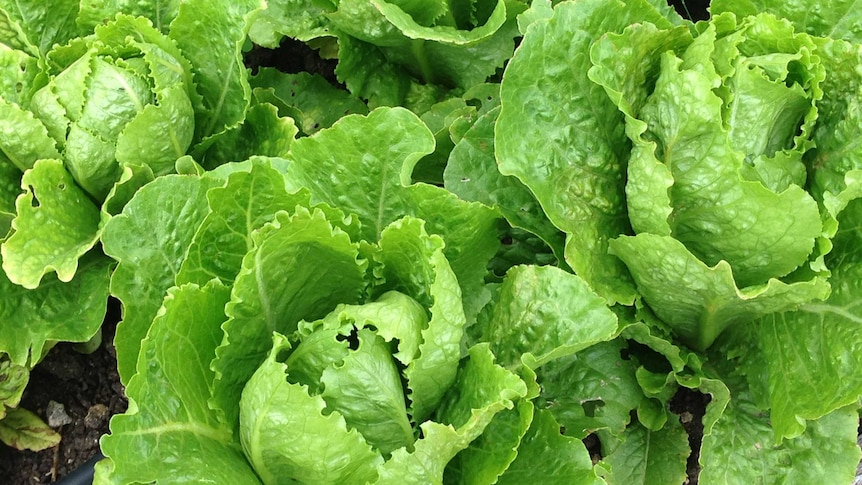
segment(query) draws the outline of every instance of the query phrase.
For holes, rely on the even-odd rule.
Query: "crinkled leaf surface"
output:
[[[797,29],[818,36],[842,39],[862,44],[862,12],[858,0],[833,0],[828,5],[822,4],[812,4],[803,0],[789,0],[785,1],[771,0],[715,0],[711,5],[710,11],[713,16],[725,12],[733,12],[740,18],[746,16],[766,12],[791,21]]]
[[[194,235],[208,210],[205,192],[218,183],[210,178],[184,175],[162,176],[141,188],[124,208],[122,213],[112,218],[103,228],[102,241],[104,252],[119,262],[111,280],[111,291],[124,305],[123,321],[118,325],[115,340],[118,357],[118,369],[123,382],[127,382],[134,373],[140,344],[163,300],[165,291],[173,285]]]
[[[244,118],[251,99],[251,92],[247,79],[247,72],[241,58],[241,49],[253,15],[266,5],[260,0],[227,1],[193,0],[181,3],[176,17],[170,25],[170,38],[174,40],[187,58],[193,62],[194,79],[202,98],[201,104],[195,106],[196,116],[195,132],[197,141],[239,124]]]
[[[622,3],[616,1],[583,1],[559,4],[550,19],[534,21],[503,76],[501,96],[502,107],[496,129],[496,153],[502,174],[517,176],[535,195],[550,220],[567,234],[566,259],[573,269],[610,302],[631,303],[635,297],[634,287],[623,264],[616,258],[607,254],[607,240],[630,231],[625,214],[624,191],[625,167],[628,151],[621,115],[602,89],[588,78],[590,44],[605,33],[619,31],[637,21],[649,21],[665,27],[670,25],[652,6],[640,1]]]
[[[617,318],[604,302],[580,277],[551,266],[517,266],[509,271],[499,290],[499,297],[490,317],[482,327],[483,341],[489,342],[501,364],[512,367],[523,361],[534,369],[554,359],[579,351],[602,341],[610,340],[617,332]]]
[[[36,57],[46,54],[54,44],[62,44],[85,33],[76,23],[79,5],[78,0],[31,0],[19,1],[5,0],[0,3],[0,41],[14,48],[24,50]]]
[[[46,277],[38,289],[28,290],[10,282],[4,275],[0,273],[0,353],[5,352],[14,364],[27,366],[35,364],[42,357],[47,341],[87,342],[98,330],[105,316],[111,265],[106,258],[93,256],[83,258],[76,276],[69,282],[61,282],[53,276]]]
[[[779,445],[769,423],[768,413],[751,404],[749,395],[743,390],[737,390],[734,399],[709,433],[705,434],[700,457],[701,469],[699,480],[703,485],[765,483],[785,483],[789,485],[816,483],[852,483],[860,456],[859,448],[856,444],[858,415],[854,407],[844,408],[833,412],[810,424],[803,434]]]
[[[271,345],[272,331],[291,335],[301,320],[311,321],[321,318],[333,310],[339,303],[357,303],[365,287],[365,270],[367,263],[359,257],[359,249],[342,230],[333,227],[322,211],[299,208],[295,214],[281,212],[252,236],[253,248],[243,259],[241,269],[234,282],[230,302],[226,311],[229,319],[225,324],[225,340],[218,350],[218,357],[213,365],[216,376],[213,404],[226,413],[229,423],[236,426],[241,388],[265,358]]]
[[[209,408],[207,403],[211,394],[213,378],[210,363],[222,338],[221,323],[225,320],[224,307],[229,297],[229,289],[215,280],[206,286],[188,285],[173,288],[169,291],[148,335],[141,345],[141,352],[137,362],[137,374],[130,380],[126,390],[131,405],[126,413],[114,416],[111,421],[111,434],[102,437],[101,448],[113,463],[113,469],[101,470],[112,483],[150,482],[199,483],[227,481],[239,484],[260,484],[259,480],[245,459],[238,438],[218,414]]]
[[[541,476],[542,483],[550,485],[599,485],[605,483],[596,475],[588,451],[581,440],[562,435],[560,431],[560,425],[547,410],[538,410],[533,420],[532,425],[518,448],[518,456],[506,470],[497,483],[504,485],[515,485],[532,482]]]
[[[2,152],[2,158],[12,163],[22,172],[32,167],[38,159],[59,159],[60,155],[53,140],[49,135],[45,126],[29,112],[16,105],[0,98],[0,129]]]
[[[745,322],[773,312],[795,307],[808,301],[826,298],[829,292],[829,285],[822,277],[816,277],[807,281],[787,283],[774,279],[765,284],[738,289],[731,267],[723,260],[711,268],[698,259],[680,242],[672,237],[643,233],[636,236],[624,236],[610,242],[611,252],[625,261],[635,278],[639,290],[654,312],[673,328],[677,336],[696,349],[706,349],[723,330],[739,322]]]
[[[653,431],[638,423],[631,424],[626,430],[625,441],[610,454],[603,458],[603,463],[611,466],[611,475],[604,477],[610,485],[622,484],[655,485],[674,485],[686,481],[686,460],[690,452],[687,433],[677,420],[670,420],[662,429]]]
[[[425,220],[428,233],[441,235],[446,243],[445,254],[463,290],[465,310],[470,320],[485,303],[482,291],[487,264],[499,244],[496,238],[496,216],[493,210],[481,204],[465,202],[444,189],[424,184],[407,185],[414,165],[423,156],[433,151],[433,135],[414,114],[403,108],[379,108],[367,116],[347,116],[328,129],[293,143],[290,157],[293,161],[286,176],[289,187],[309,187],[313,197],[358,217],[362,225],[362,240],[377,242],[384,227],[407,214]]]
[[[862,53],[856,44],[829,39],[825,39],[818,43],[817,54],[826,70],[826,77],[822,84],[823,98],[818,105],[818,121],[812,136],[816,143],[813,164],[815,168],[811,192],[822,197],[823,192],[840,193],[845,187],[845,173],[862,168],[862,143],[856,134],[862,121],[862,102],[859,95],[862,90],[862,74],[854,68],[862,62]]]
[[[292,146],[290,157],[293,161],[286,176],[290,185],[308,187],[315,197],[358,216],[363,224],[362,238],[375,243],[384,228],[391,222],[405,215],[411,201],[404,187],[415,164],[421,157],[433,151],[434,141],[431,132],[414,114],[404,108],[379,108],[367,116],[346,116],[332,127],[313,136],[297,140]]]
[[[240,434],[245,453],[264,483],[268,484],[301,482],[327,484],[372,482],[377,476],[376,468],[383,460],[379,453],[373,450],[357,430],[349,427],[339,412],[323,412],[328,405],[320,395],[309,395],[308,386],[287,382],[288,366],[277,360],[278,352],[289,348],[286,338],[277,334],[273,338],[273,349],[245,386],[240,403]]]
[[[496,414],[506,409],[511,409],[515,401],[526,396],[528,387],[518,376],[494,363],[493,355],[487,345],[480,344],[469,349],[469,357],[453,385],[453,390],[441,405],[437,415],[438,422],[429,420],[421,425],[422,438],[417,441],[412,451],[402,448],[393,453],[392,457],[379,469],[380,478],[376,484],[412,484],[441,483],[446,465],[460,451],[464,449],[482,433]]]
[[[17,215],[11,224],[14,232],[2,245],[3,268],[8,278],[15,283],[31,289],[38,287],[44,275],[54,270],[61,281],[70,281],[77,271],[79,259],[98,241],[100,217],[98,208],[77,184],[59,160],[44,159],[38,161],[33,168],[25,172],[21,180],[21,187],[27,191],[16,199]]]

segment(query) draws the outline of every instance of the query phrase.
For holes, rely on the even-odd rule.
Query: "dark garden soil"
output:
[[[12,485],[24,485],[52,483],[69,474],[93,457],[99,450],[98,443],[99,437],[107,432],[110,416],[126,411],[127,404],[116,368],[116,360],[112,342],[116,325],[120,317],[119,303],[113,299],[108,306],[108,314],[103,327],[103,342],[93,354],[85,355],[75,350],[72,344],[60,344],[51,350],[44,360],[34,368],[20,406],[34,412],[47,421],[50,409],[57,415],[58,404],[72,421],[56,429],[63,436],[59,446],[39,452],[19,451],[0,445],[0,483]]]

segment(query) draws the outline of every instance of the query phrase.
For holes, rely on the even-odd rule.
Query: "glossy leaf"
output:
[[[113,459],[113,467],[100,470],[110,476],[101,478],[120,483],[162,481],[185,483],[227,480],[239,484],[260,484],[259,480],[243,456],[238,437],[216,412],[206,405],[212,389],[213,373],[209,365],[222,338],[221,323],[225,320],[224,307],[230,291],[216,280],[204,287],[186,285],[169,291],[148,335],[142,343],[134,377],[129,381],[126,392],[130,402],[129,411],[111,419],[111,433],[101,439],[103,454]]]
[[[365,288],[365,270],[367,262],[360,259],[358,246],[341,230],[333,227],[322,211],[299,208],[293,215],[280,211],[252,237],[253,246],[243,259],[241,269],[234,282],[231,299],[226,311],[229,318],[225,325],[225,341],[218,350],[218,357],[213,364],[216,374],[213,404],[227,414],[229,424],[237,425],[238,404],[242,385],[247,381],[266,357],[270,347],[272,331],[287,334],[294,332],[301,320],[312,321],[323,317],[341,303],[356,303]]]
[[[519,266],[510,270],[499,289],[499,298],[482,330],[482,340],[490,342],[493,350],[502,364],[512,367],[522,362],[534,369],[554,359],[572,354],[602,341],[610,340],[617,331],[617,319],[601,298],[579,277],[550,266]]]
[[[11,223],[13,234],[2,244],[3,268],[10,280],[29,289],[38,287],[44,274],[54,270],[61,281],[69,282],[77,271],[79,258],[92,248],[98,239],[100,218],[98,208],[78,186],[59,160],[45,160],[39,161],[23,175],[20,186],[27,191],[16,199],[17,216]]]
[[[122,381],[127,383],[134,373],[141,340],[146,336],[148,329],[162,302],[166,290],[172,287],[196,230],[207,213],[206,192],[217,183],[213,179],[191,176],[172,175],[159,178],[141,188],[124,208],[122,213],[112,218],[103,228],[102,241],[104,252],[119,262],[111,278],[111,291],[124,305],[123,321],[118,325],[115,345],[118,350],[118,368]]]

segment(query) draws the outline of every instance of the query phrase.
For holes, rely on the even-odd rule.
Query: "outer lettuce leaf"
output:
[[[137,362],[137,373],[129,382],[126,393],[130,401],[129,410],[124,414],[115,416],[111,422],[111,434],[101,438],[101,449],[111,459],[113,467],[100,468],[96,480],[103,483],[162,482],[181,483],[228,482],[240,484],[260,484],[259,480],[243,456],[239,441],[219,415],[208,407],[214,376],[209,364],[222,337],[221,324],[225,318],[223,308],[229,297],[229,290],[215,280],[206,286],[186,285],[169,291],[148,335],[141,345],[141,352]]]
[[[37,289],[27,290],[11,282],[0,272],[0,353],[6,353],[13,364],[30,367],[36,364],[53,341],[86,342],[98,331],[105,315],[111,265],[105,258],[85,257],[82,261],[75,277],[68,283],[59,282],[54,276],[47,277]]]
[[[536,20],[528,30],[516,54],[509,63],[502,82],[502,108],[496,129],[497,142],[496,151],[501,173],[517,176],[534,193],[551,221],[567,234],[566,259],[573,269],[610,302],[632,303],[636,294],[623,262],[607,254],[607,240],[629,231],[624,202],[625,163],[629,149],[623,131],[622,117],[602,90],[588,78],[590,44],[604,33],[618,31],[635,22],[651,22],[663,27],[670,25],[653,7],[642,1],[621,2],[615,1],[583,1],[559,4],[550,20]],[[560,59],[567,59],[567,69],[560,69]]]
[[[390,106],[400,105],[405,99],[413,81],[408,74],[389,62],[384,54],[372,44],[346,35],[338,39],[338,56],[339,62],[335,70],[338,80],[347,86],[348,90],[355,96],[367,101],[369,107]]]
[[[60,155],[54,142],[44,125],[28,111],[4,99],[0,99],[0,129],[2,152],[0,158],[13,164],[22,172],[32,167],[38,159],[59,159]]]
[[[23,51],[14,49],[0,43],[0,72],[2,72],[2,79],[0,79],[0,97],[6,101],[21,106],[27,106],[32,95],[41,85],[44,81],[42,69],[39,60]]]
[[[294,118],[301,131],[308,135],[329,127],[342,117],[351,114],[368,114],[368,108],[363,102],[344,90],[336,88],[321,76],[304,72],[293,74],[283,73],[273,68],[261,68],[250,80],[251,85],[255,90],[255,96],[271,103],[279,108],[279,113],[283,115],[287,114]]]
[[[254,20],[248,32],[249,37],[255,44],[272,49],[278,48],[283,37],[287,37],[306,42],[317,38],[331,35],[326,14],[335,10],[335,5],[329,2],[322,2],[314,0],[276,0],[267,2],[267,8],[260,13]]]
[[[6,410],[6,416],[0,418],[0,441],[13,448],[21,450],[39,451],[56,446],[60,443],[61,435],[51,428],[36,414],[23,408],[13,408]]]
[[[634,361],[621,359],[621,351],[626,347],[620,338],[609,342],[599,343],[572,355],[551,361],[540,369],[538,381],[542,388],[542,393],[537,400],[537,407],[548,409],[559,423],[565,427],[567,436],[582,438],[597,430],[606,430],[614,436],[622,435],[631,418],[631,411],[635,410],[645,398],[635,376],[637,365]]]
[[[195,83],[203,99],[201,103],[195,105],[196,118],[195,133],[198,141],[237,125],[244,119],[251,100],[251,92],[247,79],[247,72],[241,57],[241,49],[249,26],[256,12],[266,6],[261,0],[226,1],[191,0],[181,3],[177,16],[170,25],[170,38],[174,40],[187,58],[194,60],[193,70]]]
[[[796,311],[770,315],[756,322],[751,329],[740,329],[732,334],[726,348],[730,358],[739,358],[759,405],[771,407],[770,417],[776,440],[799,435],[819,418],[839,408],[857,402],[862,394],[862,379],[858,371],[862,361],[862,338],[857,330],[860,319],[859,299],[862,276],[862,255],[859,251],[860,227],[862,220],[862,202],[855,200],[841,213],[839,229],[834,241],[835,248],[826,261],[834,270],[831,278],[832,292],[826,302],[805,304]]]
[[[617,317],[580,277],[551,266],[519,266],[510,270],[499,289],[499,297],[490,317],[481,327],[482,341],[488,341],[502,365],[514,367],[523,362],[531,368],[536,369],[552,360],[578,352],[599,342],[609,340],[617,333]]]
[[[286,176],[289,186],[310,188],[313,196],[359,217],[362,222],[362,239],[375,243],[384,228],[391,222],[409,213],[405,211],[411,201],[403,186],[409,182],[413,167],[421,157],[433,151],[434,143],[431,132],[414,114],[403,108],[379,108],[366,117],[356,115],[344,117],[331,128],[322,130],[313,136],[296,140],[291,149],[292,164]]]
[[[265,161],[253,161],[250,170],[233,173],[228,178],[225,186],[211,189],[206,195],[210,212],[206,216],[196,232],[176,277],[177,284],[192,282],[203,284],[215,277],[226,284],[232,284],[241,268],[242,259],[252,247],[252,232],[274,219],[276,213],[281,210],[293,210],[296,205],[309,206],[308,194],[289,194],[285,188],[283,176]]]
[[[806,32],[812,35],[846,40],[862,44],[862,32],[859,27],[862,23],[862,13],[856,0],[831,0],[828,5],[818,4],[812,4],[804,0],[715,0],[710,5],[710,11],[713,16],[725,12],[733,12],[740,18],[765,12],[787,19],[793,23],[797,30]]]
[[[56,44],[62,44],[85,33],[75,22],[78,15],[79,0],[29,0],[21,1],[3,0],[0,4],[0,42],[13,48],[23,50],[35,57],[43,56]]]
[[[606,483],[597,476],[586,448],[581,440],[565,436],[560,433],[560,425],[547,410],[538,410],[529,431],[518,448],[518,456],[496,483],[503,485],[516,485],[531,482],[540,477],[544,485],[598,485]]]
[[[330,223],[323,212],[299,207],[293,216],[282,211],[252,236],[253,248],[244,257],[241,270],[234,281],[231,298],[226,310],[229,320],[224,324],[225,340],[219,348],[213,365],[216,375],[213,396],[213,405],[224,412],[231,426],[237,426],[241,388],[265,358],[269,349],[273,330],[287,335],[295,331],[300,320],[312,321],[321,318],[330,312],[340,303],[356,303],[365,289],[366,261],[360,259],[358,246],[352,242],[347,234]]]
[[[494,363],[493,355],[487,345],[480,344],[470,349],[468,359],[459,373],[452,390],[441,404],[436,414],[436,421],[427,421],[421,425],[423,437],[415,442],[415,450],[409,451],[405,448],[398,449],[387,462],[379,468],[380,479],[375,484],[411,484],[442,483],[444,470],[447,464],[460,451],[464,449],[483,432],[497,413],[513,407],[515,401],[527,396],[527,386],[518,376]]]
[[[88,30],[98,25],[114,19],[118,13],[135,16],[144,16],[151,20],[155,28],[167,35],[169,25],[177,14],[181,0],[161,0],[157,2],[143,2],[131,0],[80,0],[80,12],[76,20],[79,26]]]
[[[610,485],[625,484],[652,485],[675,485],[686,481],[686,460],[690,452],[687,434],[678,421],[672,420],[660,430],[654,432],[639,423],[635,423],[628,427],[625,434],[625,441],[610,454],[603,458],[602,465],[609,465],[611,473],[603,477]]]
[[[852,483],[860,457],[860,450],[856,443],[858,416],[855,406],[839,409],[811,423],[802,435],[778,445],[765,413],[751,403],[750,396],[743,390],[738,392],[724,414],[710,431],[705,433],[700,457],[701,469],[698,481],[705,485],[721,484],[780,483],[791,485],[817,483]]]
[[[652,310],[667,323],[682,340],[693,347],[702,350],[710,346],[721,332],[739,322],[746,322],[758,317],[797,306],[812,300],[825,298],[829,293],[829,284],[820,276],[808,281],[786,283],[773,278],[767,283],[738,290],[731,267],[723,260],[711,268],[691,254],[683,244],[672,237],[645,233],[635,236],[623,236],[611,242],[611,251],[625,261],[638,283],[638,287]]]
[[[465,200],[481,202],[490,206],[496,206],[511,225],[534,233],[553,249],[559,260],[563,260],[564,237],[560,231],[550,223],[532,193],[516,177],[500,175],[494,155],[494,129],[500,109],[494,109],[479,117],[476,121],[457,143],[451,152],[444,173],[444,184],[446,188]]]
[[[17,215],[11,224],[14,233],[2,244],[3,268],[8,278],[15,283],[30,289],[38,287],[44,274],[55,270],[59,281],[69,282],[77,271],[79,258],[92,248],[99,238],[100,217],[98,208],[78,186],[59,160],[44,159],[36,162],[33,168],[25,172],[21,180],[21,187],[27,191],[16,199]]]
[[[362,228],[361,239],[376,243],[384,227],[405,215],[424,219],[428,233],[441,235],[446,243],[445,254],[462,287],[466,314],[470,322],[485,303],[487,298],[482,292],[487,263],[495,253],[499,243],[496,238],[496,217],[493,210],[481,204],[462,201],[446,190],[425,184],[408,185],[414,164],[423,156],[433,152],[433,136],[426,126],[412,113],[402,108],[379,108],[366,117],[353,115],[345,117],[330,128],[294,142],[290,157],[293,161],[286,176],[290,188],[308,187],[311,191],[312,200],[321,200],[359,218]]]
[[[160,306],[166,290],[172,287],[193,237],[207,212],[206,192],[218,182],[206,177],[171,175],[160,177],[141,188],[124,208],[122,214],[114,217],[105,225],[102,235],[103,250],[119,263],[111,278],[111,292],[124,303],[123,321],[118,325],[115,340],[118,358],[118,368],[122,381],[127,383],[135,371],[140,344]]]
[[[277,360],[279,352],[289,348],[286,338],[276,334],[273,340],[273,350],[245,386],[240,403],[241,439],[246,455],[263,482],[268,484],[301,482],[327,484],[372,482],[377,476],[376,468],[384,461],[379,453],[373,450],[357,430],[348,428],[343,416],[337,412],[323,413],[327,406],[322,396],[310,395],[307,386],[287,382],[288,367]]]

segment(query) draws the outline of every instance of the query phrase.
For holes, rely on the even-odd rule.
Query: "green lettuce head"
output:
[[[185,154],[191,143],[194,132],[194,114],[190,97],[194,94],[188,65],[172,42],[144,19],[120,16],[115,22],[96,29],[95,35],[82,42],[55,50],[50,59],[56,63],[49,81],[35,93],[29,108],[44,125],[54,142],[67,169],[78,184],[97,200],[104,200],[113,185],[119,179],[123,165],[148,165],[157,175],[171,171],[177,158]],[[19,169],[26,170],[30,166],[24,165]]]
[[[176,160],[186,153],[193,139],[195,124],[193,102],[196,97],[190,66],[172,41],[154,28],[148,19],[120,15],[114,21],[98,27],[91,36],[75,39],[37,56],[0,44],[0,66],[5,80],[0,84],[0,233],[6,237],[2,245],[2,267],[11,282],[31,289],[39,286],[44,275],[54,271],[62,282],[69,282],[77,272],[80,258],[97,243],[103,218],[125,202],[120,193],[111,204],[104,204],[125,171],[133,186],[173,170]]]
[[[734,15],[715,17],[688,45],[679,45],[686,37],[681,29],[661,33],[647,25],[637,25],[598,41],[591,49],[594,79],[613,96],[621,86],[615,83],[611,54],[621,43],[646,42],[662,49],[639,64],[651,70],[653,86],[644,85],[617,96],[617,105],[626,117],[626,132],[632,143],[625,189],[629,220],[636,236],[624,236],[610,241],[610,251],[626,263],[645,302],[694,347],[706,348],[724,327],[759,315],[792,308],[815,297],[825,297],[826,285],[815,273],[823,267],[818,242],[823,233],[820,210],[814,196],[806,190],[808,173],[803,157],[814,145],[811,136],[817,117],[825,68],[814,53],[817,48],[811,36],[795,33],[790,23],[765,15],[749,17],[737,25]]]
[[[708,22],[685,23],[641,2],[589,2],[557,6],[552,16],[531,25],[502,82],[502,108],[497,128],[497,155],[502,173],[518,176],[536,195],[551,220],[568,234],[565,259],[610,302],[631,305],[639,298],[687,344],[704,350],[729,326],[826,298],[830,290],[824,255],[830,251],[840,204],[823,203],[855,192],[844,181],[853,163],[829,161],[835,153],[846,153],[833,127],[854,110],[848,107],[846,81],[858,87],[858,76],[846,71],[855,62],[850,44],[797,31],[790,22],[765,13],[741,18],[731,13],[716,15]],[[549,70],[536,73],[545,60],[561,55],[580,65],[575,77]],[[559,43],[576,53],[539,52],[540,46]],[[594,25],[581,18],[615,18]]]

